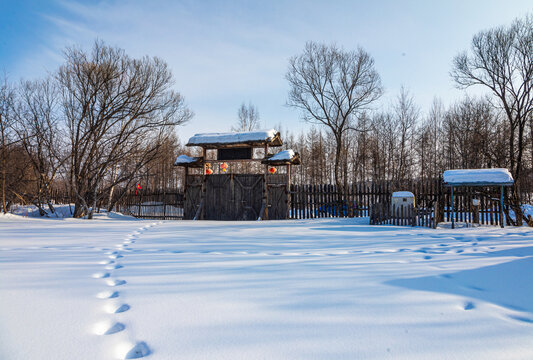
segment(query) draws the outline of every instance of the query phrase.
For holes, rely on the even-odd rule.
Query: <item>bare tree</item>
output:
[[[381,96],[382,90],[380,78],[374,67],[374,62],[371,56],[360,47],[355,51],[345,51],[335,46],[308,42],[302,54],[292,57],[289,62],[289,67],[286,77],[290,86],[288,105],[300,109],[304,120],[310,122],[326,126],[335,139],[335,158],[334,173],[336,185],[340,189],[344,188],[341,178],[341,160],[346,135],[349,130],[358,130],[354,125],[356,116]]]
[[[449,140],[446,145],[447,151],[454,155],[447,167],[450,168],[481,168],[491,166],[492,162],[491,153],[492,144],[497,134],[492,133],[497,124],[497,118],[496,113],[487,100],[483,98],[479,99],[474,99],[467,96],[465,98],[450,107],[446,113],[443,125],[443,129],[446,135]]]
[[[529,116],[529,130],[530,150],[530,164],[529,168],[532,176],[533,178],[533,114],[532,112]]]
[[[50,200],[50,194],[54,180],[60,168],[67,159],[64,149],[64,143],[63,139],[64,133],[60,127],[57,109],[57,102],[58,92],[55,82],[50,77],[41,81],[25,81],[20,84],[15,110],[17,122],[16,130],[22,146],[31,162],[37,180],[36,193],[31,201],[39,210],[41,216],[48,214],[43,208],[43,204],[47,203],[51,213],[54,213],[54,208]]]
[[[184,123],[193,115],[185,106],[183,97],[172,89],[173,82],[172,75],[166,63],[157,58],[132,59],[121,49],[110,47],[97,40],[89,54],[78,48],[68,48],[65,53],[66,63],[58,70],[57,79],[62,93],[61,104],[66,123],[70,150],[69,167],[72,190],[77,199],[74,216],[79,217],[86,215],[91,218],[97,202],[117,184],[130,181],[143,166],[156,156],[162,143],[174,130],[175,126]]]
[[[526,142],[525,135],[526,122],[533,110],[533,15],[527,15],[523,18],[515,20],[510,27],[502,26],[478,33],[472,40],[471,53],[464,52],[455,57],[451,74],[456,83],[461,87],[469,87],[475,85],[481,85],[489,89],[498,100],[498,106],[503,109],[510,126],[509,139],[509,154],[511,171],[516,181],[520,180],[523,165],[522,161]],[[513,209],[516,215],[516,225],[520,225],[522,217],[519,192],[515,185],[513,193]]]
[[[413,164],[414,160],[412,154],[415,127],[417,123],[419,115],[419,109],[414,102],[413,98],[403,86],[402,87],[397,99],[397,102],[394,107],[394,115],[399,133],[399,142],[395,157],[397,166],[397,171],[394,177],[396,180],[412,178]]]
[[[238,110],[238,119],[235,127],[230,128],[233,131],[240,132],[257,130],[260,125],[260,118],[258,110],[254,105],[250,103],[247,105],[243,102]]]
[[[432,103],[425,125],[429,134],[430,149],[428,161],[429,165],[427,174],[429,178],[435,178],[439,177],[443,170],[442,165],[441,156],[440,156],[442,148],[442,123],[444,116],[444,107],[440,99],[435,98]]]
[[[8,153],[10,145],[12,132],[12,128],[14,121],[12,114],[12,110],[14,97],[14,93],[13,89],[7,80],[5,75],[2,83],[0,83],[0,141],[1,150],[0,148],[1,166],[2,171],[1,174],[1,183],[2,209],[4,213],[7,213],[7,181]]]

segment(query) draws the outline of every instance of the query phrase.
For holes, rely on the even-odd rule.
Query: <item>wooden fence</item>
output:
[[[183,206],[184,198],[182,192],[174,190],[175,191],[153,192],[148,193],[144,192],[140,192],[139,194],[131,193],[126,194],[116,205],[116,211],[139,218],[164,220],[183,219]]]
[[[371,205],[380,204],[389,204],[393,191],[411,191],[415,196],[417,216],[422,223],[417,220],[417,225],[433,227],[434,225],[428,218],[436,222],[451,222],[453,217],[455,222],[474,223],[496,225],[501,225],[499,197],[499,187],[455,187],[454,192],[454,204],[452,213],[451,194],[450,188],[444,186],[441,179],[431,179],[416,181],[390,181],[357,183],[349,185],[345,193],[338,191],[335,185],[292,185],[290,195],[290,219],[303,219],[333,217],[359,217],[370,216]],[[507,187],[504,191],[504,213],[509,212],[508,201],[508,191]],[[472,205],[474,198],[479,200],[479,206]]]
[[[291,185],[290,217],[294,219],[301,219],[331,217],[360,217],[369,216],[370,206],[377,203],[389,202],[393,192],[401,190],[410,191],[414,193],[417,203],[423,207],[432,207],[441,195],[444,188],[440,179],[421,181],[397,181],[363,182],[351,184],[347,187],[346,192],[340,192],[335,185]]]
[[[345,192],[339,192],[335,185],[328,184],[322,185],[291,185],[289,200],[289,218],[296,219],[328,218],[335,217],[363,217],[370,216],[371,205],[390,202],[393,191],[411,191],[415,196],[416,208],[427,213],[431,211],[431,215],[426,215],[438,222],[451,222],[453,216],[456,223],[475,223],[495,225],[499,225],[501,221],[500,215],[499,188],[480,188],[458,187],[454,188],[454,201],[452,214],[451,194],[450,188],[444,187],[441,179],[432,179],[416,181],[395,181],[361,182],[349,185]],[[168,189],[163,191],[142,190],[136,196],[135,192],[125,194],[116,205],[115,210],[136,217],[151,219],[183,219],[183,192],[179,189]],[[52,194],[52,202],[57,204],[62,203],[71,203],[75,200],[64,193],[58,192]],[[510,189],[504,188],[504,214],[508,212],[508,193]],[[479,206],[475,207],[472,199],[479,199]],[[97,206],[105,206],[105,202]],[[417,218],[423,216],[417,213]]]
[[[453,217],[455,222],[461,222],[471,224],[501,225],[504,220],[501,215],[509,212],[508,197],[509,189],[504,187],[504,208],[501,210],[500,200],[499,187],[454,187],[454,194],[453,213],[450,188],[445,187],[439,202],[439,206],[443,215],[439,221],[451,222]],[[479,199],[479,206],[473,206],[474,199]]]
[[[371,225],[381,225],[385,224],[405,226],[421,226],[425,227],[436,228],[438,215],[438,208],[428,208],[416,207],[412,205],[391,205],[387,202],[377,203],[370,206],[370,214],[369,216]]]

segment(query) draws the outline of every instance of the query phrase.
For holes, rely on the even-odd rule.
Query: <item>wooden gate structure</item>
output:
[[[290,180],[291,166],[300,164],[299,155],[291,150],[285,150],[275,154],[269,154],[269,148],[283,145],[279,133],[273,129],[265,131],[226,133],[197,134],[190,138],[187,146],[197,146],[202,148],[202,156],[196,157],[181,154],[175,162],[175,166],[183,166],[185,170],[184,219],[195,220],[263,220],[286,219],[290,217]],[[255,157],[256,149],[262,149],[263,158]],[[277,174],[277,167],[282,170]]]

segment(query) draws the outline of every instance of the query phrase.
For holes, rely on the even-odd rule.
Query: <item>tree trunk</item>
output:
[[[6,191],[6,184],[7,168],[6,170],[7,165],[5,152],[4,141],[1,142],[3,142],[2,147],[2,206],[4,214],[7,214]]]
[[[339,200],[344,199],[345,191],[341,177],[340,169],[341,165],[342,157],[342,152],[343,146],[342,135],[335,135],[336,144],[335,159],[334,173],[336,186],[337,188],[337,192],[340,196]]]
[[[5,134],[4,127],[2,121],[2,116],[0,113],[0,122],[1,130],[0,128],[2,139],[2,145],[1,143],[2,149],[2,208],[5,215],[7,213],[6,190],[6,185],[7,167],[5,141]]]
[[[518,187],[518,185],[515,178],[515,184],[512,189],[511,200],[510,205],[515,214],[515,220],[513,224],[515,226],[522,226],[523,220],[523,213],[521,208],[520,193]]]
[[[112,185],[110,190],[108,199],[107,210],[109,213],[112,209],[113,205],[113,198],[115,187],[116,186],[114,183],[116,182],[117,174],[117,167],[116,164],[113,168],[112,178],[112,182],[115,185]]]

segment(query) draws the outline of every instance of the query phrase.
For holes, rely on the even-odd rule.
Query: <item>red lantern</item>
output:
[[[270,174],[275,174],[277,170],[275,167],[270,167],[268,170]]]
[[[228,164],[226,163],[222,163],[220,166],[220,168],[223,172],[227,172],[228,168]]]
[[[213,170],[209,168],[208,169],[207,168],[205,172],[206,174],[207,175],[211,175],[213,172]]]

